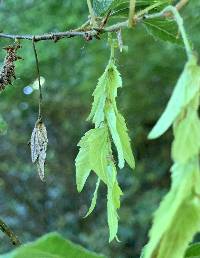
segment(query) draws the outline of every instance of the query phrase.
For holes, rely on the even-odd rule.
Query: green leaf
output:
[[[36,241],[28,244],[23,245],[12,252],[7,254],[1,255],[0,254],[0,258],[78,258],[104,258],[106,257],[102,255],[98,255],[92,252],[90,252],[79,245],[75,244],[70,241],[63,238],[58,234],[56,233],[51,233],[42,237]]]
[[[173,1],[170,0],[137,0],[136,3],[136,13],[139,14],[140,12],[147,13],[150,11],[158,12],[168,5]],[[128,18],[129,14],[129,6],[130,0],[115,0],[110,7],[110,8],[112,11],[111,16],[113,16],[119,18]]]
[[[92,105],[92,109],[90,114],[88,118],[88,120],[92,120],[94,124],[95,122],[95,127],[99,127],[104,121],[104,110],[106,101],[112,102],[113,105],[115,105],[115,99],[117,95],[117,89],[122,86],[122,82],[121,77],[117,69],[112,60],[111,60],[107,66],[103,75],[99,78],[97,86],[93,93],[94,99],[94,101]]]
[[[115,99],[117,96],[117,92],[118,88],[122,87],[122,80],[119,71],[118,72],[117,68],[113,62],[112,60],[108,66],[107,73],[107,83],[106,87],[107,97],[108,102],[111,102],[114,106],[115,104]]]
[[[116,237],[118,226],[118,221],[117,210],[120,205],[120,195],[122,194],[121,190],[118,185],[116,179],[116,174],[117,174],[115,166],[112,160],[111,144],[109,138],[107,125],[103,127],[92,129],[84,135],[79,144],[81,148],[78,155],[76,159],[77,186],[80,191],[81,187],[83,186],[86,180],[88,175],[88,171],[93,170],[98,177],[98,179],[95,190],[91,205],[87,214],[85,215],[88,216],[92,212],[96,204],[98,187],[101,179],[107,186],[108,190],[108,200],[107,204],[108,216],[108,223],[109,227],[110,235],[109,241],[112,241],[114,237]],[[87,169],[84,169],[84,165],[87,160]],[[80,177],[83,176],[83,178]]]
[[[113,140],[117,150],[118,154],[118,164],[119,168],[123,168],[124,166],[124,157],[123,150],[120,138],[117,130],[117,126],[116,115],[113,107],[111,106],[110,105],[107,109],[106,113],[106,117],[107,121],[112,137]]]
[[[92,105],[92,109],[90,114],[87,120],[91,120],[95,123],[96,127],[100,126],[101,124],[104,120],[104,109],[106,98],[106,92],[105,92],[107,80],[107,69],[106,69],[102,76],[99,78],[97,86],[93,93],[94,99],[94,101]]]
[[[154,253],[159,254],[155,257],[159,258],[163,257],[168,258],[172,258],[183,257],[183,255],[188,243],[192,240],[192,236],[199,230],[200,224],[200,202],[198,196],[200,191],[199,187],[200,183],[200,170],[198,157],[194,157],[190,162],[183,165],[179,164],[175,164],[172,168],[172,187],[161,203],[159,209],[156,211],[152,228],[150,232],[150,239],[144,251],[145,253],[144,258],[150,257]]]
[[[185,200],[179,208],[170,227],[165,234],[159,247],[159,250],[158,257],[173,258],[179,257],[183,257],[189,242],[191,242],[193,238],[193,235],[199,231],[200,225],[200,202],[198,197],[193,197]],[[174,241],[171,240],[174,239]]]
[[[92,129],[85,134],[78,145],[81,147],[77,156],[76,161],[76,179],[77,187],[78,191],[81,191],[84,185],[91,170],[93,170],[97,175],[102,180],[107,184],[107,176],[106,172],[107,166],[107,156],[109,155],[108,142],[108,132],[106,127],[101,127],[103,128],[98,128]]]
[[[96,186],[93,196],[92,200],[91,205],[87,213],[84,217],[85,218],[89,216],[92,212],[94,209],[96,205],[97,198],[97,194],[100,183],[100,179],[98,178],[96,185]]]
[[[114,1],[115,0],[93,0],[93,6],[95,13],[97,16],[101,16],[103,14],[108,11]]]
[[[128,130],[126,125],[124,117],[119,113],[117,113],[117,130],[121,141],[124,157],[126,161],[131,168],[134,168],[135,166],[135,160],[132,152],[131,145],[131,141],[128,134]]]
[[[160,39],[162,40],[172,42],[170,43],[182,44],[182,40],[179,34],[177,25],[175,21],[170,19],[154,19],[150,20],[144,20],[144,24],[147,31],[152,36],[156,39]]]
[[[109,189],[108,187],[107,202],[108,217],[109,233],[110,231],[109,242],[110,242],[117,236],[118,228],[118,216],[116,208],[114,205],[112,197],[112,189]]]
[[[177,117],[189,103],[195,96],[199,91],[200,87],[200,68],[197,64],[197,60],[195,56],[193,56],[186,64],[184,70],[181,75],[177,83],[170,99],[165,110],[156,124],[150,133],[148,137],[150,139],[156,138],[162,135],[172,124]]]
[[[197,156],[200,152],[200,121],[198,116],[196,110],[189,110],[186,115],[185,119],[181,120],[175,128],[175,139],[172,145],[172,155],[173,159],[177,162],[183,163],[188,162],[188,160],[195,156]]]
[[[102,181],[106,184],[108,184],[108,178],[107,171],[108,159],[110,152],[110,146],[107,127],[103,127],[101,128],[97,128],[93,129],[94,133],[90,139],[90,152],[89,157],[90,155],[90,160],[91,168]]]
[[[109,133],[110,132],[118,153],[118,164],[120,168],[124,168],[125,159],[131,167],[134,167],[134,159],[132,153],[129,139],[125,122],[122,116],[117,117],[118,112],[116,103],[117,91],[119,87],[122,87],[122,79],[114,63],[114,59],[111,58],[103,74],[99,79],[97,86],[93,93],[94,99],[91,112],[88,118],[92,120],[95,125],[95,129],[90,129],[81,140],[79,144],[80,148],[76,161],[76,178],[78,191],[81,191],[91,170],[95,172],[98,177],[96,187],[88,213],[85,215],[88,216],[94,210],[97,199],[97,193],[100,181],[101,180],[106,184],[108,189],[107,200],[107,210],[109,231],[110,233],[109,241],[112,241],[115,237],[117,240],[118,220],[117,210],[120,206],[120,196],[122,192],[117,182],[116,174],[117,174],[115,165],[113,159],[110,136]]]
[[[81,140],[77,145],[81,147],[75,161],[76,169],[76,180],[77,188],[78,192],[81,192],[89,175],[91,170],[91,166],[89,160],[89,147],[88,140],[93,131],[91,130],[84,135]]]
[[[117,209],[119,209],[120,205],[120,197],[122,194],[122,192],[118,185],[117,181],[116,180],[116,169],[113,163],[111,163],[108,169],[110,176],[112,179],[109,183],[108,187],[107,200],[108,219],[109,231],[110,235],[109,238],[109,242],[111,242],[115,237],[117,240],[118,222],[119,218],[117,213]]]

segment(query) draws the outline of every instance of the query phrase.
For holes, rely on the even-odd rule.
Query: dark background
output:
[[[124,194],[121,201],[119,232],[120,243],[113,241],[109,246],[108,241],[108,231],[106,215],[106,188],[102,185],[99,192],[97,206],[93,214],[86,219],[82,219],[89,205],[95,187],[96,179],[94,174],[90,177],[83,192],[79,195],[76,189],[74,160],[78,152],[77,143],[81,137],[92,125],[85,121],[90,111],[92,100],[92,93],[100,76],[103,72],[110,55],[106,35],[102,35],[102,40],[95,40],[88,42],[81,38],[64,39],[56,43],[49,41],[37,43],[41,74],[45,81],[43,85],[44,102],[43,107],[44,120],[48,130],[49,143],[48,147],[46,169],[46,182],[42,183],[37,174],[36,167],[32,164],[28,142],[37,117],[38,101],[38,90],[35,81],[37,76],[32,46],[31,42],[22,42],[23,47],[18,53],[25,60],[17,62],[17,80],[0,95],[0,114],[7,124],[8,128],[6,134],[0,136],[0,216],[17,234],[23,242],[33,240],[47,232],[56,231],[61,232],[63,236],[92,250],[112,257],[123,258],[138,257],[142,247],[146,243],[153,212],[158,206],[159,202],[170,186],[170,176],[169,169],[171,165],[170,152],[170,143],[173,137],[170,130],[158,140],[152,141],[147,141],[147,135],[163,110],[184,64],[186,58],[183,47],[157,40],[148,33],[144,26],[140,23],[135,29],[123,31],[124,44],[128,46],[128,51],[121,54],[117,51],[116,62],[123,79],[123,88],[119,90],[118,103],[119,109],[126,118],[130,135],[133,140],[133,148],[136,159],[136,167],[134,171],[127,167],[118,173],[118,179]],[[55,32],[77,27],[87,20],[88,13],[85,1],[59,0],[55,1],[47,0],[4,0],[0,5],[0,30],[6,33],[22,33],[39,34],[45,32]],[[197,52],[200,46],[200,36],[199,32],[200,24],[200,4],[199,0],[194,0],[182,11],[187,31]],[[0,237],[0,252],[5,252],[13,248],[8,239],[1,232]],[[2,47],[13,42],[9,40],[1,39],[0,43]],[[1,50],[0,54],[2,63],[6,52]]]

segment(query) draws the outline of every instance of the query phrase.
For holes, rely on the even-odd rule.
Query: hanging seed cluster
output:
[[[18,56],[17,55],[17,50],[21,47],[18,45],[10,45],[6,47],[3,48],[7,51],[7,53],[5,57],[3,65],[0,71],[0,91],[4,90],[7,85],[12,84],[12,80],[13,78],[16,79],[15,72],[15,64],[14,62],[20,59],[22,59]]]
[[[38,173],[42,181],[44,180],[44,168],[46,156],[47,144],[48,144],[47,131],[45,126],[41,119],[38,119],[33,130],[31,137],[31,152],[32,162],[36,164],[37,166]]]

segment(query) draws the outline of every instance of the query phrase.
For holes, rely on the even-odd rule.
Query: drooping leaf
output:
[[[124,166],[124,157],[123,150],[120,137],[119,136],[117,129],[117,124],[116,115],[113,107],[111,106],[109,106],[106,111],[106,117],[107,121],[112,137],[113,140],[117,150],[118,154],[118,164],[119,168],[123,168]]]
[[[122,192],[118,185],[117,181],[116,180],[116,169],[113,163],[109,165],[108,169],[110,177],[111,180],[109,182],[107,196],[107,213],[109,229],[109,234],[110,234],[109,238],[109,242],[111,242],[115,237],[117,240],[118,222],[119,218],[117,213],[117,209],[119,209],[120,205],[120,197],[122,194]]]
[[[99,79],[97,86],[93,94],[94,98],[94,101],[92,105],[92,109],[90,114],[87,120],[91,120],[95,123],[96,127],[100,126],[100,125],[104,120],[104,109],[106,98],[106,93],[107,75],[107,68],[104,73]]]
[[[77,188],[79,192],[82,190],[91,170],[93,170],[97,175],[99,177],[106,183],[107,181],[106,168],[107,164],[107,160],[106,158],[108,154],[107,145],[107,132],[106,127],[101,127],[103,128],[98,128],[92,129],[85,134],[82,138],[78,145],[81,147],[77,156],[76,161],[76,178]]]
[[[120,168],[124,167],[125,159],[134,168],[134,159],[132,153],[126,126],[125,122],[121,117],[117,118],[118,111],[116,101],[118,87],[122,87],[122,82],[120,74],[118,71],[113,58],[111,58],[103,74],[99,79],[97,86],[93,93],[94,99],[91,112],[88,118],[90,120],[95,124],[95,128],[86,133],[79,143],[80,149],[76,161],[76,178],[78,191],[81,191],[91,170],[94,171],[98,178],[95,191],[92,200],[87,216],[92,212],[95,207],[97,199],[97,193],[100,181],[102,181],[107,187],[108,192],[107,197],[107,211],[109,231],[110,233],[109,241],[112,241],[115,237],[117,240],[118,220],[117,210],[120,206],[120,198],[122,192],[117,182],[117,173],[112,152],[110,134],[116,147],[118,154],[118,163]]]
[[[115,99],[117,96],[117,89],[122,86],[122,81],[119,73],[114,63],[111,60],[107,66],[103,75],[99,78],[97,86],[93,94],[94,97],[94,101],[92,105],[92,109],[90,114],[88,118],[88,120],[92,120],[96,127],[98,127],[104,122],[105,116],[104,118],[104,113],[105,105],[106,101],[110,101],[114,106],[115,104]]]
[[[107,202],[108,221],[109,229],[109,242],[110,242],[117,236],[118,228],[118,216],[116,208],[114,205],[112,198],[112,189],[109,189],[108,187]]]
[[[200,87],[200,68],[197,64],[197,60],[195,56],[193,56],[186,64],[184,70],[181,75],[177,83],[170,99],[165,110],[156,124],[150,133],[148,137],[150,139],[156,138],[162,135],[172,124],[177,117],[181,112],[189,103],[195,96],[199,91]]]
[[[181,121],[180,122],[175,128],[175,139],[172,145],[172,156],[175,162],[186,163],[190,159],[195,156],[197,156],[200,152],[200,121],[196,111],[194,110],[189,110],[186,115],[185,119]]]
[[[200,171],[198,157],[194,157],[189,163],[183,164],[175,164],[172,168],[172,186],[169,192],[164,198],[155,214],[152,228],[149,235],[150,239],[149,242],[145,248],[145,253],[144,258],[149,258],[153,254],[157,253],[157,258],[167,257],[165,258],[175,258],[182,257],[185,250],[194,233],[199,229],[200,221],[200,202],[197,197],[200,191],[199,187],[200,183]],[[171,241],[174,245],[169,245],[169,237],[175,241]],[[166,253],[164,256],[164,248]]]
[[[0,258],[69,258],[101,258],[105,258],[105,256],[96,254],[85,249],[79,245],[75,244],[70,241],[65,239],[58,234],[56,233],[50,233],[33,242],[23,245],[22,246],[7,254],[0,255]]]
[[[85,218],[89,216],[92,212],[94,209],[96,205],[97,197],[98,190],[100,183],[100,179],[98,178],[96,185],[96,186],[93,196],[91,204],[89,209],[87,213],[84,217]]]
[[[78,192],[81,192],[90,173],[91,169],[91,167],[89,155],[89,147],[90,149],[89,143],[89,139],[92,134],[95,131],[91,130],[84,135],[78,144],[78,146],[80,146],[81,147],[75,161],[76,169],[76,180],[77,188]]]
[[[128,164],[131,168],[134,168],[135,166],[135,160],[132,152],[131,145],[131,141],[128,134],[128,130],[126,125],[124,117],[119,113],[117,113],[117,119],[116,123],[117,129],[120,139],[122,145],[123,153],[125,159]]]
[[[199,198],[196,196],[189,198],[184,201],[179,208],[169,229],[165,233],[160,246],[159,247],[158,257],[174,258],[183,257],[188,244],[188,243],[192,241],[194,233],[195,235],[198,230],[199,232],[200,224],[200,202]],[[171,240],[174,239],[174,241]]]
[[[90,160],[91,168],[102,181],[106,184],[108,184],[108,178],[107,169],[108,159],[110,152],[110,145],[108,135],[108,131],[107,127],[102,127],[104,128],[96,128],[92,130],[95,130],[95,134],[90,138]],[[94,136],[94,140],[93,138]]]
[[[108,66],[107,79],[106,91],[107,93],[107,100],[110,102],[114,105],[115,105],[115,99],[117,96],[117,92],[118,88],[122,87],[122,80],[119,71],[117,69],[116,65],[115,65],[112,60]]]

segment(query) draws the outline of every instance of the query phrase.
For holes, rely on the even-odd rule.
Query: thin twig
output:
[[[19,245],[21,244],[19,239],[18,238],[10,228],[0,219],[0,230],[9,237],[13,245]]]
[[[166,11],[165,12],[169,11],[172,12],[173,15],[175,19],[179,29],[182,36],[183,41],[185,46],[186,53],[188,57],[188,60],[193,54],[193,52],[188,39],[183,23],[183,20],[179,13],[179,12],[176,7],[171,6],[167,6],[165,10],[163,10],[163,12]]]
[[[135,24],[135,18],[134,20],[135,14],[136,0],[130,0],[129,9],[129,27],[133,27]]]
[[[37,72],[38,79],[39,89],[39,99],[38,114],[38,119],[41,119],[41,114],[42,116],[41,112],[42,98],[43,100],[42,93],[42,89],[41,85],[40,76],[39,64],[38,57],[35,44],[35,37],[33,37],[32,41],[34,52],[36,64]]]
[[[176,8],[178,11],[183,7],[190,1],[188,0],[181,0],[176,4]]]

